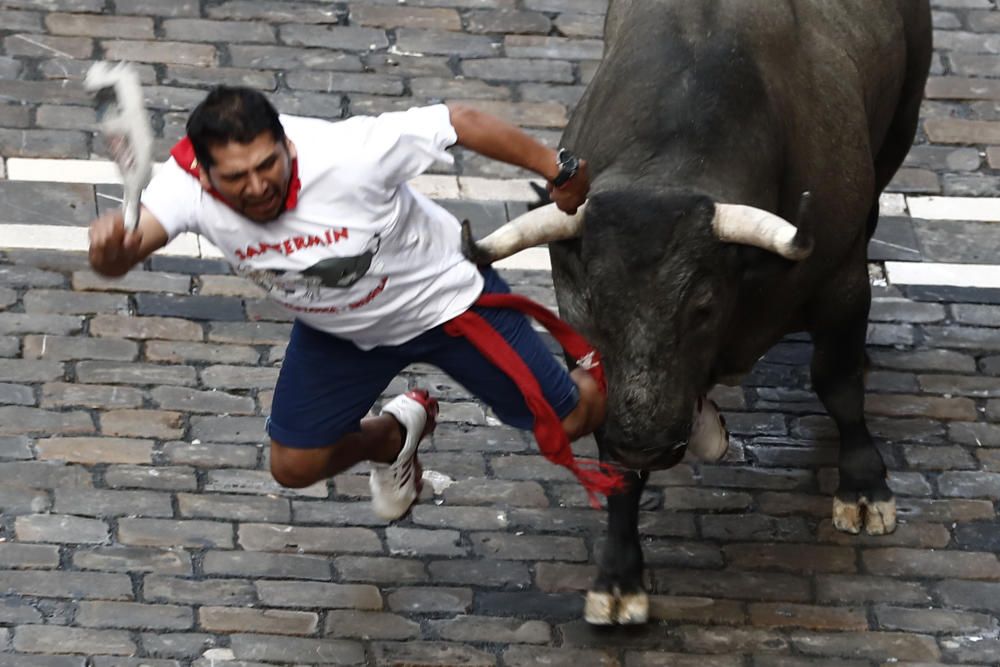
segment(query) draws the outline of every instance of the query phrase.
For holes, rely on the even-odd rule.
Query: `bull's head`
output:
[[[717,204],[707,197],[689,194],[660,195],[631,191],[596,194],[576,215],[565,215],[552,205],[529,212],[476,244],[466,226],[463,234],[465,255],[480,264],[498,260],[532,245],[580,237],[579,256],[583,266],[580,302],[583,312],[574,314],[602,354],[609,386],[608,418],[602,440],[616,458],[631,468],[658,468],[676,459],[671,449],[688,441],[695,402],[714,380],[713,369],[736,306],[742,260],[738,245],[756,246],[796,262],[806,258],[812,249],[811,235],[774,214],[749,206]]]

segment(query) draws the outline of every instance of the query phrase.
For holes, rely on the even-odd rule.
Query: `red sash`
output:
[[[624,476],[616,466],[598,461],[575,459],[568,437],[558,416],[543,395],[537,380],[520,356],[488,322],[470,309],[443,326],[448,335],[464,337],[488,359],[510,377],[522,394],[529,409],[535,417],[533,432],[543,455],[551,461],[572,471],[588,493],[592,507],[600,508],[596,494],[609,495],[625,488]],[[480,296],[474,305],[482,307],[515,309],[526,314],[547,328],[571,357],[577,359],[577,364],[592,374],[606,396],[607,388],[599,353],[581,336],[565,322],[542,306],[520,295],[488,293]]]

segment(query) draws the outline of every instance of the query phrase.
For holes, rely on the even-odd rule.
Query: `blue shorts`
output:
[[[270,438],[287,447],[300,448],[323,448],[334,444],[346,435],[360,430],[360,422],[392,380],[409,364],[426,363],[438,367],[488,405],[504,423],[523,429],[533,429],[534,419],[516,385],[464,338],[449,336],[440,325],[401,345],[377,347],[366,351],[345,340],[295,321],[277,383],[267,427]],[[485,318],[519,354],[536,377],[547,400],[562,420],[578,405],[579,392],[565,367],[552,353],[524,315],[513,310],[473,307],[473,311]],[[484,293],[507,293],[511,290],[495,271],[486,268]]]

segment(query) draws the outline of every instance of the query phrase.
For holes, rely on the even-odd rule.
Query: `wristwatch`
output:
[[[559,168],[558,174],[552,181],[553,187],[560,187],[574,177],[578,171],[579,167],[579,159],[573,154],[565,148],[560,148],[557,154],[557,164]]]

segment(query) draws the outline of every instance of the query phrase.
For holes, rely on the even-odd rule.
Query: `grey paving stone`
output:
[[[473,480],[466,482],[459,482],[448,487],[444,493],[445,501],[450,504],[470,504],[474,505],[495,504],[508,504],[512,506],[527,507],[547,507],[549,503],[541,486],[536,482],[514,482],[498,480]]]
[[[124,544],[138,546],[182,546],[192,548],[203,548],[210,547],[233,548],[233,530],[229,524],[207,521],[176,521],[161,519],[124,518],[118,521],[118,540]]]
[[[52,545],[7,543],[0,545],[0,566],[7,568],[52,568],[59,565],[59,546]],[[19,600],[5,599],[0,602],[0,618],[6,613],[19,613],[24,605],[18,604]]]
[[[163,255],[154,254],[148,261],[151,270],[189,274],[227,274],[231,272],[229,265],[223,261],[219,260]]]
[[[279,368],[259,368],[244,366],[223,366],[219,365],[206,368],[201,371],[201,380],[205,386],[217,389],[252,389],[256,388],[267,389],[274,387],[279,372]]]
[[[94,37],[115,37],[129,39],[153,38],[153,22],[150,18],[136,17],[102,16],[80,14],[58,13],[51,13],[46,15],[44,20],[46,28],[53,34],[72,35],[84,35]]]
[[[39,32],[43,30],[42,19],[42,14],[36,11],[30,11],[11,9],[6,9],[0,10],[0,21],[5,26],[5,30],[20,32]]]
[[[131,341],[116,339],[95,339],[74,337],[29,335],[24,338],[22,355],[27,359],[49,360],[47,363],[86,359],[94,360],[127,361],[135,359],[138,355],[138,345]]]
[[[189,491],[198,488],[198,481],[195,476],[194,469],[183,466],[172,466],[164,467],[120,465],[108,467],[104,474],[104,480],[107,485],[113,488],[130,488],[176,490]]]
[[[35,515],[18,517],[15,522],[15,534],[17,538],[26,542],[89,543],[104,543],[109,539],[108,526],[104,521],[64,515]]]
[[[53,509],[57,512],[63,512],[88,516],[104,517],[111,516],[173,517],[170,496],[166,494],[141,491],[110,491],[102,489],[56,489]]]
[[[531,579],[531,574],[526,564],[520,562],[477,558],[468,560],[452,559],[432,562],[427,566],[432,582],[455,585],[472,586],[501,587],[511,586],[525,588],[529,586]]]
[[[175,410],[187,412],[222,414],[254,414],[254,401],[248,397],[233,395],[218,391],[200,391],[179,387],[157,387],[150,392],[150,397],[158,407],[169,410]]]
[[[223,345],[161,341],[148,341],[145,346],[145,356],[149,361],[174,363],[195,362],[206,362],[216,364],[256,364],[259,360],[260,354],[250,347],[237,345]]]
[[[229,49],[231,65],[235,67],[270,70],[297,70],[305,68],[316,70],[330,70],[350,72],[359,72],[363,69],[360,57],[354,54],[322,49],[307,49],[284,46],[233,45]]]
[[[167,463],[179,465],[187,465],[203,468],[222,468],[237,467],[244,468],[253,467],[257,464],[258,456],[258,448],[253,446],[235,445],[227,445],[216,443],[198,444],[183,442],[168,442],[163,445],[162,454]]]
[[[223,519],[237,521],[261,521],[288,522],[291,514],[288,500],[276,498],[260,497],[248,497],[244,495],[201,494],[177,494],[179,516],[186,518],[211,519]]]
[[[159,632],[155,633],[142,633],[139,640],[147,653],[159,657],[170,657],[190,659],[202,655],[204,651],[214,646],[217,642],[213,636],[202,633],[185,633],[181,632],[171,633]]]
[[[544,13],[532,11],[520,11],[508,9],[498,9],[496,10],[473,10],[466,13],[467,30],[474,33],[483,33],[548,34],[552,26],[552,22]]]
[[[20,341],[18,338],[11,336],[0,336],[0,357],[13,357],[18,355],[20,351]]]
[[[402,28],[396,31],[396,45],[399,50],[410,53],[455,55],[464,58],[489,57],[500,53],[500,44],[489,37],[438,30],[425,30],[409,28]]]
[[[183,605],[214,605],[237,606],[252,604],[256,599],[253,585],[249,581],[233,579],[208,579],[192,580],[151,574],[144,577],[143,598],[146,602],[165,602]]]
[[[361,664],[365,658],[365,652],[362,644],[345,640],[294,639],[264,635],[237,634],[232,636],[231,643],[234,655],[240,660],[289,661],[299,661],[313,663],[319,661],[332,664]]]
[[[168,65],[163,83],[170,85],[188,86],[199,87],[216,85],[218,81],[224,80],[233,85],[238,85],[266,91],[273,91],[276,87],[276,79],[274,73],[242,68],[216,68],[208,69],[200,67],[179,65]]]
[[[43,653],[53,646],[59,646],[59,650],[68,653],[78,653],[86,655],[102,654],[107,655],[133,655],[138,648],[126,632],[111,630],[92,630],[77,628],[55,626],[27,625],[18,628],[13,645],[16,650],[31,653]]]
[[[77,226],[88,225],[96,213],[96,205],[92,186],[78,184],[57,184],[14,181],[0,181],[0,204],[4,209],[3,222],[19,224],[72,225]],[[4,156],[13,156],[11,152],[3,151]]]
[[[333,48],[338,50],[357,51],[375,50],[389,47],[389,42],[385,31],[373,28],[335,26],[331,27],[316,25],[292,24],[286,24],[279,27],[279,37],[284,44],[292,46]]]
[[[144,399],[144,394],[141,390],[127,387],[104,385],[79,385],[71,383],[51,382],[42,386],[40,406],[44,408],[75,406],[94,408],[136,408],[142,406]]]
[[[0,666],[5,667],[86,667],[87,658],[70,656],[49,656],[18,654],[0,654]]]
[[[382,552],[382,545],[376,534],[367,528],[349,527],[342,528],[287,526],[272,524],[241,524],[239,528],[239,543],[244,549],[252,551],[294,551],[300,553],[350,553],[369,554]]]
[[[36,433],[49,435],[56,434],[68,435],[93,433],[95,430],[91,416],[83,412],[58,412],[43,410],[31,407],[11,406],[9,407],[0,407],[0,435],[18,435]]]
[[[34,406],[36,402],[34,391],[31,386],[5,383],[0,383],[0,404],[11,405]]]
[[[517,592],[500,592],[488,591],[476,595],[474,610],[477,614],[493,616],[511,616],[521,618],[544,620],[551,622],[578,618],[582,612],[583,600],[578,594],[550,594],[531,591]]]
[[[233,22],[183,18],[171,18],[163,21],[162,26],[164,36],[168,39],[180,41],[227,43],[257,42],[270,43],[276,41],[274,28],[266,24],[247,22]]]
[[[234,343],[252,345],[270,344],[275,345],[283,345],[287,343],[291,329],[291,324],[275,323],[237,323],[213,322],[210,327],[207,338],[209,342],[222,343]]]
[[[67,290],[32,289],[28,291],[24,296],[23,300],[25,313],[52,313],[60,315],[87,315],[95,313],[117,313],[122,314],[128,312],[128,297],[118,294],[81,294]]]
[[[66,106],[42,105],[36,111],[35,123],[38,127],[48,129],[82,130],[92,132],[96,132],[99,128],[95,110],[86,107]]]
[[[181,667],[178,661],[162,659],[101,656],[96,656],[92,659],[93,667]]]
[[[60,82],[48,81],[0,80],[0,96],[25,103],[70,104],[87,105],[90,101],[90,97],[82,88],[63,86]],[[4,156],[12,156],[10,152],[4,151]]]
[[[378,588],[370,585],[315,582],[259,581],[255,583],[259,600],[266,605],[277,607],[290,607],[338,609],[355,609],[373,611],[381,610],[383,603],[382,596]]]
[[[238,551],[209,551],[204,556],[202,568],[205,575],[231,576],[261,578],[281,578],[319,580],[331,580],[330,563],[323,557],[289,554]]]
[[[422,561],[395,556],[389,557],[357,556],[338,556],[333,560],[334,569],[342,580],[352,582],[366,582],[390,585],[404,585],[427,582],[429,578],[427,572],[427,567]]]
[[[387,602],[389,609],[396,612],[417,613],[466,613],[471,610],[473,599],[473,593],[471,589],[465,588],[448,588],[439,586],[434,588],[409,587],[399,589],[389,594]]]
[[[189,554],[177,548],[160,549],[136,547],[113,546],[88,549],[76,549],[72,558],[73,565],[84,570],[97,570],[109,572],[142,573],[152,573],[162,575],[192,576],[193,572],[192,560]]]
[[[89,270],[75,271],[72,276],[72,285],[74,290],[84,291],[93,290],[106,291],[176,293],[185,294],[189,292],[191,287],[191,280],[189,276],[155,271],[140,271],[134,270],[119,278],[107,278]]]
[[[914,229],[920,244],[923,256],[927,261],[948,262],[969,262],[984,263],[989,262],[993,252],[1000,248],[1000,236],[986,223],[951,221],[926,221],[914,220]]]
[[[567,61],[546,59],[481,58],[463,61],[462,70],[465,75],[489,81],[497,81],[518,82],[522,81],[537,82],[560,83],[566,84],[575,82],[571,63]]]
[[[31,119],[30,108],[26,106],[16,106],[13,104],[2,104],[0,107],[0,123],[3,127],[25,129],[31,126]],[[11,78],[15,77],[19,74],[21,66],[19,62],[12,64],[0,60],[0,78],[10,77]]]
[[[30,459],[34,457],[31,447],[33,440],[24,436],[0,437],[0,458],[7,459]]]
[[[104,361],[81,361],[75,366],[78,382],[103,384],[172,385],[190,386],[196,384],[196,372],[194,368],[186,366],[165,366],[150,364],[106,362]]]
[[[269,441],[264,426],[264,418],[240,417],[191,417],[189,433],[190,437],[204,441],[227,443],[260,443]]]
[[[78,158],[83,159],[88,157],[87,136],[81,132],[66,130],[16,130],[0,129],[0,153],[8,157],[47,158]]]
[[[133,598],[132,585],[127,575],[52,571],[23,571],[0,571],[0,590],[5,595],[14,595],[49,598],[101,599],[108,600],[128,600]]]
[[[447,8],[434,8],[379,6],[375,6],[353,2],[350,7],[350,22],[355,25],[386,28],[409,27],[427,29],[437,29],[458,31],[462,29],[462,22],[459,14],[455,9]]]
[[[382,612],[348,611],[331,610],[327,614],[324,635],[334,638],[346,638],[386,640],[405,640],[416,639],[421,636],[420,624],[399,615]]]
[[[155,294],[138,294],[135,298],[138,314],[145,316],[177,317],[202,321],[243,321],[244,314],[241,300],[223,297],[182,296]]]
[[[76,622],[85,627],[178,630],[190,629],[194,623],[194,616],[191,608],[172,605],[152,605],[137,603],[90,601],[84,601],[79,604],[75,618]]]
[[[379,95],[402,95],[404,91],[404,81],[399,77],[376,74],[360,74],[332,72],[299,71],[301,72],[290,72],[285,79],[290,88],[301,90],[320,91],[328,93],[367,93]]]
[[[468,548],[463,545],[459,545],[460,535],[458,531],[452,530],[425,530],[388,526],[386,530],[386,540],[391,554],[412,557],[420,557],[429,555],[442,556],[463,556],[467,554]]]
[[[318,627],[319,617],[318,613],[275,610],[234,609],[223,607],[204,607],[199,610],[199,623],[204,629],[215,632],[262,632],[272,635],[313,635]]]

